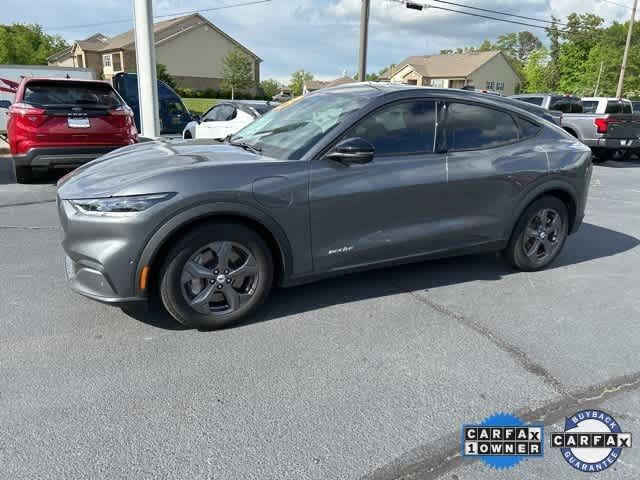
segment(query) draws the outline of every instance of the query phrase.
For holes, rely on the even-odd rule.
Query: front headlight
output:
[[[143,211],[160,202],[167,200],[175,195],[175,193],[161,193],[159,194],[143,195],[112,197],[106,198],[90,199],[70,200],[70,203],[79,211],[86,214],[130,214]]]

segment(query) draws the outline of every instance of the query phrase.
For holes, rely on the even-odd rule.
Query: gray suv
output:
[[[150,142],[117,150],[72,172],[59,182],[58,207],[63,231],[67,274],[73,290],[96,300],[121,305],[157,297],[177,321],[201,328],[216,328],[235,323],[264,302],[273,284],[288,286],[347,272],[436,257],[474,252],[503,251],[506,259],[518,270],[543,269],[558,256],[568,235],[577,230],[582,222],[592,167],[589,149],[558,127],[498,97],[457,90],[443,90],[387,84],[361,83],[325,89],[276,108],[221,144],[207,141]]]

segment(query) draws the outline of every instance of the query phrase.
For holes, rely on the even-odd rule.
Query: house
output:
[[[234,49],[240,49],[252,61],[254,82],[257,87],[260,80],[260,64],[262,60],[254,53],[214,25],[203,16],[197,13],[159,22],[154,25],[154,31],[157,63],[165,65],[169,73],[180,87],[200,90],[209,88],[216,89],[221,88],[223,63],[227,54]],[[48,57],[49,65],[70,66],[94,69],[99,77],[109,80],[116,72],[136,70],[135,37],[133,30],[111,37],[97,33],[88,38],[74,42],[71,46]]]
[[[499,51],[483,51],[477,52],[424,56],[412,56],[407,58],[394,67],[383,74],[381,79],[395,83],[403,83],[413,85],[421,85],[442,88],[461,88],[465,86],[472,86],[476,88],[494,90],[504,95],[514,95],[518,89],[522,80],[503,54]]]
[[[303,96],[314,91],[319,90],[323,88],[328,88],[345,84],[357,82],[353,78],[343,75],[342,77],[332,80],[328,81],[312,80],[304,83],[303,90]]]

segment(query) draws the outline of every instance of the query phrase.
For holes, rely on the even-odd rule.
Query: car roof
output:
[[[88,83],[101,84],[112,85],[108,82],[103,80],[89,79],[81,79],[61,77],[24,77],[21,81],[24,83],[28,83],[33,81],[44,82],[53,82],[84,83]]]

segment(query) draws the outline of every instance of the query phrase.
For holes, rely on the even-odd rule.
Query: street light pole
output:
[[[359,81],[363,82],[366,78],[367,48],[368,40],[368,26],[369,20],[370,0],[361,0],[360,38],[359,63]]]
[[[617,89],[616,93],[616,97],[618,98],[622,97],[622,92],[624,80],[625,71],[627,63],[628,53],[630,47],[632,35],[633,24],[634,24],[637,5],[638,0],[634,0],[632,10],[625,47]]]
[[[141,131],[142,136],[151,138],[158,137],[160,133],[156,68],[152,0],[134,0],[135,34],[136,59],[137,69]]]

